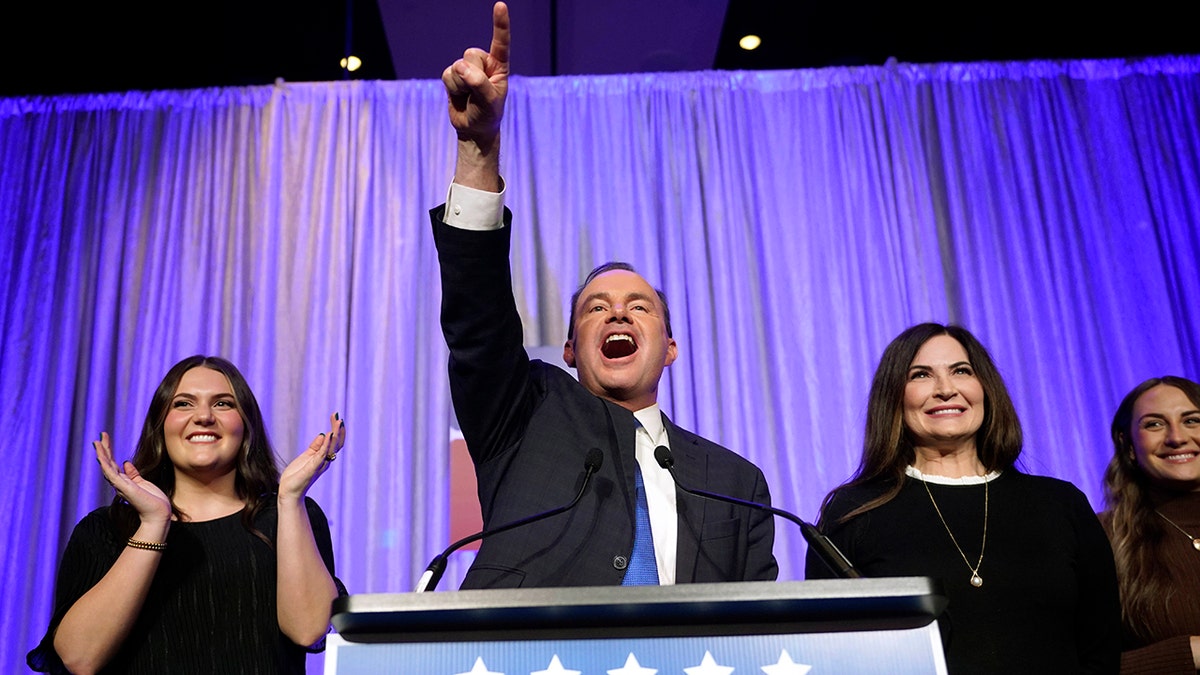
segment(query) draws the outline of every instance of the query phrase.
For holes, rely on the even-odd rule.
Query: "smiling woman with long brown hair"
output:
[[[819,526],[865,577],[927,576],[941,580],[949,603],[939,622],[950,674],[976,675],[987,673],[1109,673],[1117,670],[1119,623],[1117,588],[1112,556],[1103,532],[1084,494],[1066,481],[1026,474],[1015,467],[1023,445],[1021,426],[1002,377],[984,346],[965,328],[925,322],[905,330],[887,346],[875,374],[869,397],[863,454],[856,475],[825,497]],[[805,573],[810,578],[832,575],[811,551]]]
[[[156,387],[132,461],[117,463],[107,432],[92,443],[102,472],[117,493],[111,505],[93,511],[75,527],[60,564],[54,614],[45,637],[28,656],[29,667],[42,672],[104,673],[304,673],[306,651],[322,648],[334,598],[346,590],[335,577],[329,529],[321,508],[304,494],[329,467],[344,444],[345,424],[333,414],[329,433],[322,433],[280,473],[257,402],[242,374],[230,361],[217,357],[193,356],[176,363]]]
[[[1148,379],[1133,389],[1119,405],[1111,425],[1114,453],[1104,477],[1107,509],[1100,517],[1112,541],[1120,585],[1125,635],[1122,672],[1167,675],[1200,671],[1200,384],[1182,377],[1165,376]]]

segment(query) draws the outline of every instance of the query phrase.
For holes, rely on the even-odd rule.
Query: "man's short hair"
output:
[[[595,267],[588,274],[571,296],[567,338],[569,340],[573,339],[575,327],[576,307],[579,298],[585,288],[597,277],[607,272],[619,270],[632,272],[641,275],[631,264],[621,261],[609,261]],[[668,337],[673,337],[670,319],[670,312],[667,298],[664,292],[655,287],[656,293],[663,307],[665,325]]]

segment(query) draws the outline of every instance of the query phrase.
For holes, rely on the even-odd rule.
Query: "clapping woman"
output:
[[[941,579],[949,603],[939,621],[949,670],[951,674],[1014,673],[1115,673],[1118,661],[1119,611],[1113,558],[1104,533],[1085,496],[1069,482],[1022,473],[1014,466],[1022,450],[1022,430],[1005,384],[987,351],[970,332],[960,327],[925,322],[905,330],[886,348],[874,377],[869,397],[863,456],[855,476],[825,497],[819,526],[865,577],[926,576]],[[820,559],[810,553],[805,574],[810,578],[832,576]]]
[[[321,508],[304,494],[331,465],[344,443],[346,425],[333,414],[329,432],[320,434],[280,475],[256,399],[235,365],[218,357],[192,356],[172,366],[153,396],[132,461],[116,462],[108,433],[92,443],[103,474],[117,492],[112,504],[93,511],[75,526],[59,567],[55,611],[45,638],[28,656],[28,665],[37,671],[83,673],[304,673],[306,651],[322,649],[334,599],[346,589],[335,577],[329,529]]]

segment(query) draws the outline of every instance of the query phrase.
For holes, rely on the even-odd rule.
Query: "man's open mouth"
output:
[[[606,358],[613,359],[625,357],[630,355],[637,351],[638,347],[632,336],[625,334],[613,334],[607,338],[601,348],[601,352]]]

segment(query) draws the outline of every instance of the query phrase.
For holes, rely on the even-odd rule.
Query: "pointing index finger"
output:
[[[510,25],[508,9],[504,2],[496,2],[493,8],[493,35],[489,51],[490,55],[496,62],[507,65],[509,58],[510,36]]]

